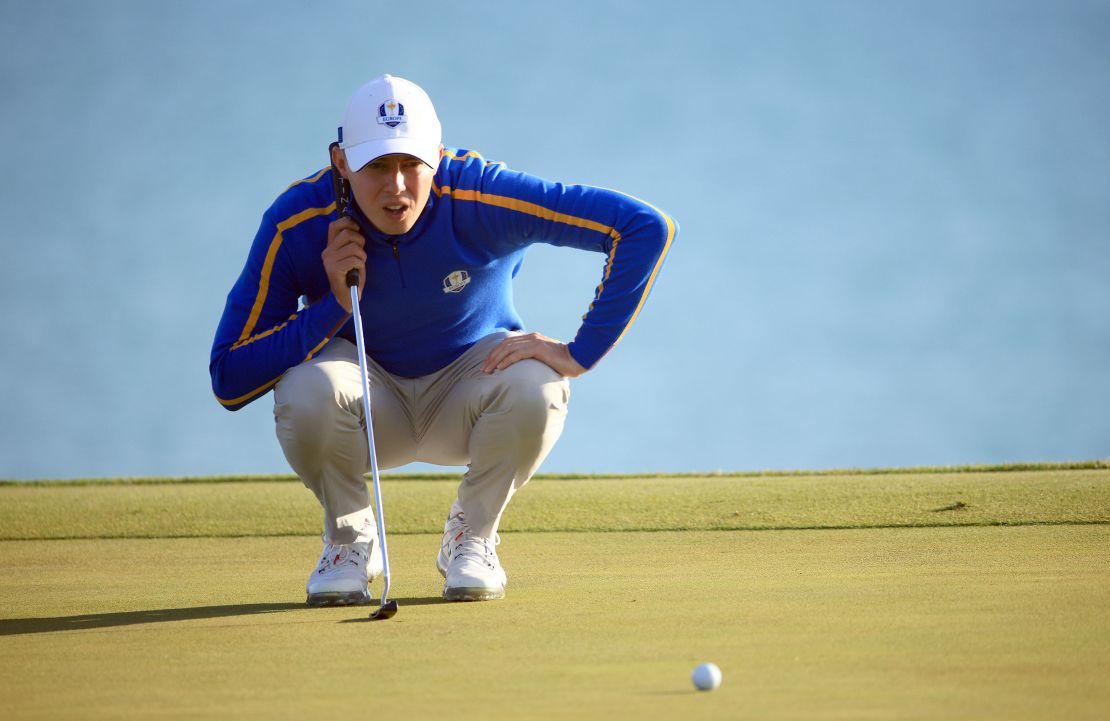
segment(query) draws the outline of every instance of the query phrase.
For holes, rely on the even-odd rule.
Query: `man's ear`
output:
[[[345,180],[349,180],[350,171],[346,159],[344,151],[337,144],[332,146],[330,150],[332,163],[338,170],[340,174]]]

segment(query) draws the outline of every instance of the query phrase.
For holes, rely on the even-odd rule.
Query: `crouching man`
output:
[[[384,74],[357,90],[347,104],[330,166],[292,184],[265,213],[242,272],[230,292],[212,347],[210,370],[215,396],[224,407],[234,411],[273,390],[277,436],[289,464],[322,504],[324,550],[306,585],[309,606],[369,603],[368,585],[383,567],[365,475],[370,463],[364,423],[372,422],[381,469],[416,462],[468,467],[446,520],[436,565],[445,578],[443,598],[456,601],[502,599],[507,581],[496,551],[498,522],[511,498],[535,473],[561,434],[570,394],[569,380],[591,369],[618,342],[642,308],[678,231],[675,221],[651,205],[611,190],[550,182],[485,159],[475,151],[442,146],[440,121],[426,92],[409,81]],[[600,253],[600,278],[576,336],[570,343],[527,332],[513,304],[512,283],[531,244],[539,242]],[[359,270],[359,309],[365,337],[373,419],[365,419],[347,272]],[[351,195],[350,209],[341,217],[336,211],[336,187]]]

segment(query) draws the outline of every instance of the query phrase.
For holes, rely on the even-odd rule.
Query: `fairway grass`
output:
[[[398,617],[385,622],[365,622],[370,608],[306,609],[303,582],[319,551],[319,512],[306,490],[292,483],[204,484],[190,486],[221,493],[227,518],[257,521],[268,533],[206,532],[203,510],[217,504],[209,497],[181,494],[184,484],[143,487],[139,495],[111,495],[135,486],[0,488],[4,541],[0,541],[0,719],[292,719],[355,715],[395,719],[868,719],[1103,719],[1110,713],[1110,528],[1107,522],[1107,471],[1069,471],[1032,473],[878,476],[837,484],[835,478],[715,479],[540,481],[522,491],[509,513],[500,553],[511,579],[505,601],[451,605],[438,599],[442,581],[433,566],[440,536],[423,527],[439,525],[453,486],[437,481],[393,483],[386,500]],[[719,664],[725,682],[713,693],[694,692],[688,674],[703,660]],[[776,530],[704,529],[738,511],[747,526],[798,524]],[[312,515],[312,527],[297,535],[302,515]],[[267,517],[278,508],[293,516],[284,521]],[[680,510],[659,512],[654,505],[674,502]]]

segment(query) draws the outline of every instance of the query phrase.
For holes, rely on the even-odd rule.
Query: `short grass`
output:
[[[452,481],[391,481],[386,496],[398,617],[386,622],[365,622],[368,609],[305,609],[303,581],[318,552],[319,511],[307,490],[288,482],[0,486],[0,636],[0,719],[326,718],[335,714],[404,719],[862,719],[1102,719],[1110,711],[1110,469],[1070,469],[957,473],[930,471],[879,474],[538,480],[519,494],[506,519],[501,554],[510,575],[509,596],[496,604],[445,604],[438,599],[441,581],[433,566],[441,518],[454,490]],[[688,673],[706,659],[722,666],[725,684],[713,694],[693,691]]]

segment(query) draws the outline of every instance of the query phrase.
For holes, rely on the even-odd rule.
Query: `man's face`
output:
[[[427,204],[434,174],[434,170],[416,157],[404,154],[392,154],[375,159],[356,172],[351,172],[344,162],[345,175],[350,182],[354,199],[367,218],[379,231],[391,235],[400,235],[411,230]]]

